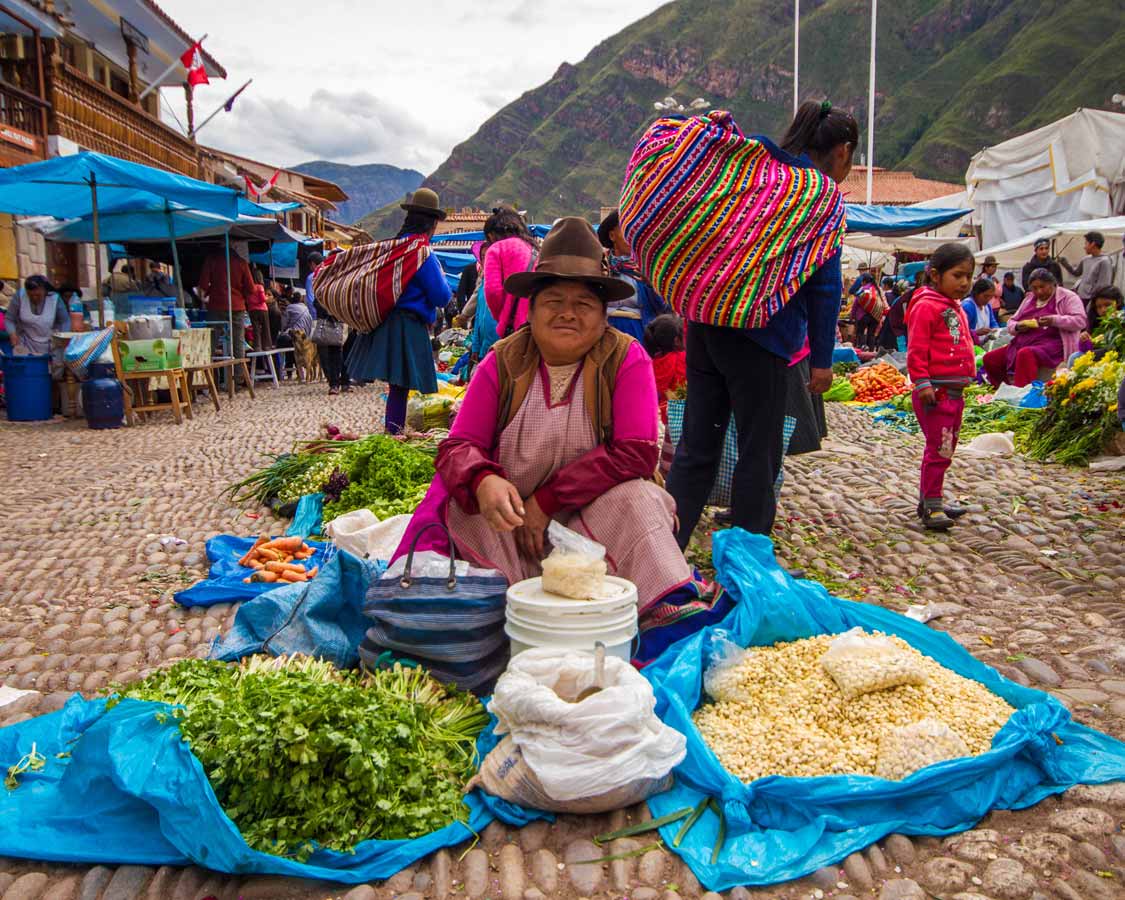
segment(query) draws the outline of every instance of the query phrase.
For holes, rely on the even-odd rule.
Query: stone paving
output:
[[[171,660],[203,654],[235,613],[230,607],[184,610],[171,603],[171,592],[205,575],[203,541],[218,532],[256,533],[274,525],[268,510],[235,508],[222,493],[225,485],[252,470],[261,452],[282,450],[332,420],[347,430],[372,430],[381,419],[381,403],[374,387],[330,398],[323,385],[287,386],[213,410],[199,406],[194,420],[178,427],[164,418],[143,427],[109,432],[87,431],[80,422],[0,426],[0,458],[7,523],[0,588],[0,683],[39,692],[0,710],[0,727],[57,708],[76,690],[91,696]],[[1125,739],[1125,541],[1123,478],[1009,459],[955,459],[949,487],[972,511],[948,536],[924,533],[913,518],[920,440],[873,425],[863,412],[830,405],[831,437],[822,452],[788,461],[777,548],[786,567],[803,570],[838,594],[902,609],[928,605],[933,627],[947,631],[979,658],[1017,681],[1051,691],[1083,722]],[[649,900],[711,900],[677,857],[662,849],[603,866],[575,864],[605,854],[589,838],[648,814],[638,807],[606,816],[575,818],[513,830],[491,825],[476,845],[442,852],[385,883],[352,887],[280,879],[223,876],[197,868],[122,866],[72,867],[0,858],[0,900],[54,900],[346,898],[350,900],[544,900],[548,897]],[[873,897],[879,900],[1107,900],[1125,895],[1125,784],[1077,788],[1026,811],[993,813],[973,831],[944,840],[896,835],[804,880],[767,889],[734,889],[728,900]],[[623,839],[609,849],[615,854],[644,844]]]

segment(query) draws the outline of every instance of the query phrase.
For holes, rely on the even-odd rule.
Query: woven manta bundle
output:
[[[832,179],[813,168],[799,168],[780,161],[762,141],[744,136],[728,112],[715,111],[702,116],[657,119],[636,145],[627,170],[620,206],[621,226],[644,276],[681,316],[690,321],[727,327],[756,328],[766,325],[816,269],[840,249],[845,225],[845,208],[840,191]]]
[[[389,315],[411,279],[430,255],[431,251],[427,237],[413,235],[354,247],[330,258],[314,275],[313,290],[317,301],[335,318],[361,332],[373,332]]]

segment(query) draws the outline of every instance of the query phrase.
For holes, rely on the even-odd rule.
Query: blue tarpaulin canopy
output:
[[[101,214],[99,218],[100,241],[126,243],[166,242],[189,238],[222,235],[229,231],[233,239],[270,240],[281,242],[296,242],[301,237],[282,226],[275,218],[242,215],[232,219],[195,210],[170,209],[166,211],[142,211]],[[38,230],[49,240],[65,242],[93,242],[93,219],[87,216],[79,219],[37,225]]]
[[[880,205],[865,205],[848,203],[846,209],[847,231],[898,237],[919,234],[936,229],[971,213],[972,209],[935,209]]]

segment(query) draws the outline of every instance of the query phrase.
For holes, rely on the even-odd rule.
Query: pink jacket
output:
[[[484,264],[484,282],[486,302],[497,324],[497,331],[500,337],[506,336],[526,322],[528,315],[528,299],[512,296],[504,290],[504,283],[508,276],[531,269],[534,251],[528,243],[519,237],[509,237],[489,246]]]
[[[1078,293],[1058,285],[1055,292],[1056,312],[1055,326],[1059,331],[1063,347],[1063,363],[1079,349],[1079,335],[1087,326],[1087,318],[1084,305]],[[1028,293],[1018,310],[1008,321],[1007,327],[1013,336],[1016,332],[1015,326],[1021,320],[1036,317],[1036,300],[1034,294]]]
[[[534,493],[543,511],[551,516],[562,510],[578,510],[619,483],[652,475],[658,461],[658,402],[652,361],[640,343],[632,344],[617,375],[613,397],[613,436],[609,443],[598,445],[570,464],[557,471]],[[422,504],[418,508],[393,558],[406,554],[416,536],[431,522],[445,522],[447,506],[451,500],[471,515],[478,512],[474,490],[487,474],[505,475],[496,457],[498,406],[498,381],[495,356],[489,353],[476,370],[448,438],[440,446],[435,464],[437,473]],[[419,542],[418,549],[439,549],[446,553],[445,542],[437,529],[431,529]],[[549,390],[545,369],[541,389]]]

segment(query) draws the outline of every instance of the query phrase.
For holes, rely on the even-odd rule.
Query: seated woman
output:
[[[962,301],[962,307],[965,311],[976,346],[984,346],[999,328],[999,323],[991,304],[996,295],[995,283],[987,278],[980,278],[972,286],[970,296]]]
[[[1019,309],[1009,320],[1006,327],[1013,336],[1011,342],[984,355],[982,364],[989,382],[996,388],[1003,382],[1022,388],[1038,379],[1040,369],[1055,369],[1078,349],[1079,335],[1086,327],[1086,315],[1080,298],[1076,293],[1060,286],[1054,274],[1043,267],[1032,272],[1029,280],[1030,292]]]
[[[703,586],[677,547],[674,531],[675,507],[671,496],[651,480],[658,463],[658,403],[651,359],[640,344],[607,325],[607,304],[632,288],[602,271],[602,249],[591,227],[581,218],[563,218],[548,233],[535,271],[511,274],[503,286],[509,294],[530,297],[528,325],[497,343],[476,371],[450,434],[437,451],[436,476],[395,555],[404,555],[423,528],[437,521],[449,526],[458,556],[477,566],[499,570],[512,583],[541,574],[546,528],[552,518],[606,546],[610,572],[638,586],[641,642],[637,660],[648,662],[675,640],[724,616],[731,601],[703,599]],[[422,533],[419,548],[448,552],[438,528]]]

